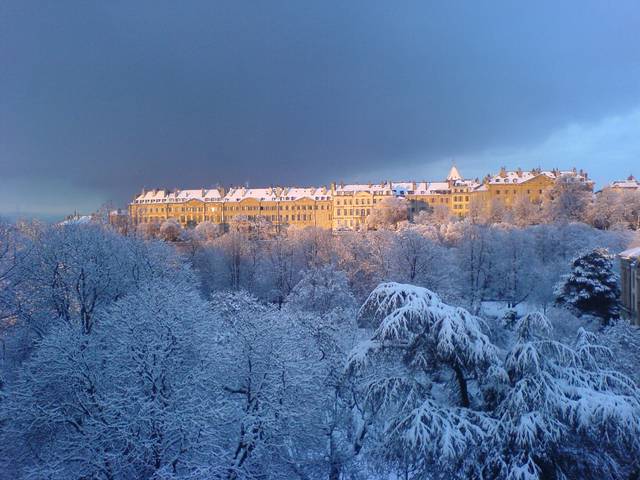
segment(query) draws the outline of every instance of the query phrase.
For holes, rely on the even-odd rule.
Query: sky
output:
[[[502,167],[585,168],[599,185],[640,172],[640,9],[639,1],[432,1],[242,1],[85,1],[0,0],[0,214],[51,215],[91,211],[108,201],[123,207],[141,188],[207,188],[219,185],[323,185],[333,181],[442,180],[454,162],[466,178],[481,177]]]

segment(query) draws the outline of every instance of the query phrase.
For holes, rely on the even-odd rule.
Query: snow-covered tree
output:
[[[329,265],[322,267],[310,269],[293,288],[286,301],[288,306],[303,310],[324,314],[336,309],[352,309],[355,305],[355,299],[351,293],[346,274]]]
[[[372,207],[371,212],[367,217],[367,227],[374,229],[389,228],[396,229],[399,222],[408,220],[408,203],[406,199],[397,197],[387,197]]]
[[[482,222],[487,224],[508,223],[511,221],[511,211],[507,207],[502,199],[498,198],[494,198],[485,204],[480,218]]]
[[[360,325],[375,329],[372,337],[355,348],[347,362],[347,371],[357,386],[354,405],[360,417],[360,425],[353,440],[354,451],[359,453],[368,442],[367,450],[374,456],[378,451],[399,470],[410,466],[415,475],[425,475],[432,471],[447,474],[472,472],[476,462],[475,453],[485,439],[492,420],[480,409],[494,400],[501,380],[504,376],[500,367],[496,349],[482,331],[480,320],[463,309],[443,304],[437,295],[424,288],[392,283],[378,285],[361,307],[358,317]]]
[[[555,290],[558,303],[566,305],[577,312],[599,316],[605,324],[620,316],[619,301],[620,289],[618,283],[618,277],[613,270],[613,258],[606,249],[599,248],[578,257],[572,263],[570,273],[564,276],[557,285]]]
[[[246,284],[252,276],[251,262],[248,259],[247,251],[250,247],[249,241],[246,236],[238,228],[230,231],[216,240],[215,244],[221,257],[225,272],[226,280],[226,287],[235,290],[239,290],[242,284]]]
[[[599,343],[606,345],[613,353],[611,367],[623,373],[633,379],[636,384],[640,386],[640,356],[637,355],[640,350],[640,327],[635,325],[631,325],[628,320],[621,319],[597,331]]]
[[[137,225],[136,230],[137,235],[144,239],[153,239],[158,237],[160,229],[160,225],[156,222],[149,222],[147,223],[141,223]]]
[[[532,202],[527,195],[522,195],[517,195],[512,206],[512,212],[513,223],[521,227],[536,224],[541,221],[541,203]]]
[[[486,454],[482,469],[482,478],[497,478],[529,480],[555,478],[614,479],[623,478],[637,462],[640,445],[640,392],[630,379],[605,367],[612,353],[606,348],[597,344],[594,335],[580,329],[575,345],[571,346],[550,339],[551,324],[543,314],[533,312],[520,319],[516,327],[516,341],[507,356],[505,363],[509,378],[509,388],[493,414],[495,421],[491,426],[484,447]]]
[[[15,285],[20,282],[21,271],[24,258],[28,252],[23,252],[24,246],[17,229],[13,226],[0,220],[0,324],[11,317],[15,315],[19,305],[19,300],[16,295]]]
[[[450,251],[430,238],[421,230],[425,227],[413,225],[407,225],[400,228],[393,237],[386,255],[391,261],[391,266],[388,279],[402,283],[408,283],[429,288],[431,290],[444,293],[449,293],[451,289],[451,274],[450,269],[453,259]]]
[[[460,234],[455,251],[457,283],[462,295],[470,309],[474,312],[478,312],[482,301],[486,300],[494,263],[497,258],[495,254],[498,247],[490,227],[485,225],[474,224],[468,221],[460,222],[461,226]]]
[[[87,478],[106,479],[141,478],[203,478],[203,467],[209,465],[211,475],[222,462],[216,455],[216,432],[220,411],[215,407],[216,397],[209,389],[205,343],[197,337],[197,327],[207,315],[207,307],[189,285],[159,280],[144,286],[100,313],[100,320],[89,336],[77,325],[61,322],[44,338],[11,390],[4,413],[12,418],[11,426],[3,432],[3,469],[16,478]]]
[[[591,201],[593,196],[589,185],[585,182],[581,182],[571,175],[565,175],[558,178],[553,186],[545,191],[543,202],[543,218],[549,222],[566,222],[570,221],[579,222],[583,222],[587,220]]]
[[[416,224],[427,225],[441,225],[453,222],[455,219],[447,205],[442,204],[431,206],[426,210],[420,211],[413,219]]]
[[[172,218],[171,218],[164,221],[160,226],[159,231],[159,237],[166,241],[173,242],[177,241],[180,237],[182,230],[182,228],[178,221]]]
[[[335,256],[333,238],[331,231],[323,228],[309,227],[301,229],[291,229],[287,231],[287,236],[289,240],[295,244],[295,248],[300,258],[301,264],[306,268],[322,266],[332,262]]]
[[[220,339],[211,345],[212,353],[216,360],[210,367],[216,389],[224,393],[223,407],[227,413],[224,440],[221,445],[224,452],[224,463],[227,478],[293,478],[308,467],[307,462],[319,462],[312,452],[313,437],[309,419],[312,413],[317,384],[311,381],[315,377],[308,367],[320,357],[316,349],[313,359],[308,354],[309,337],[294,318],[272,306],[263,305],[255,298],[245,292],[215,294],[211,299],[215,311],[209,328],[219,333]]]
[[[198,224],[195,228],[196,237],[199,241],[204,242],[208,242],[213,240],[221,235],[223,231],[222,226],[218,224],[213,223],[209,221],[203,221]]]
[[[263,252],[260,264],[258,279],[265,288],[267,297],[271,301],[281,306],[289,294],[300,278],[301,265],[299,264],[294,243],[290,241],[285,235],[280,235],[270,241]]]

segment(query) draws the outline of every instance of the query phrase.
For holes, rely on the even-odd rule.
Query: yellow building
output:
[[[331,184],[331,191],[333,200],[332,205],[333,218],[332,227],[334,231],[351,230],[359,230],[366,229],[366,220],[371,211],[374,206],[385,198],[389,198],[395,195],[391,181],[379,184]]]
[[[175,219],[184,227],[192,227],[203,221],[208,221],[226,226],[242,222],[250,223],[261,221],[279,228],[284,226],[315,227],[337,231],[367,229],[367,219],[375,205],[387,198],[397,197],[406,198],[408,202],[410,220],[421,211],[443,206],[447,208],[450,214],[463,217],[469,214],[472,204],[489,205],[493,202],[501,202],[508,208],[512,207],[518,198],[526,198],[533,203],[542,201],[544,192],[555,184],[557,179],[566,176],[594,187],[585,172],[575,170],[567,171],[534,169],[530,171],[501,169],[498,174],[486,176],[483,181],[463,179],[455,165],[444,182],[386,182],[375,184],[331,184],[330,188],[320,187],[301,188],[295,187],[248,188],[242,187],[231,188],[226,194],[222,188],[171,191],[160,189],[145,191],[138,195],[129,206],[129,215],[133,224],[158,224],[168,219]],[[631,177],[624,183],[625,187],[639,183]]]
[[[532,202],[541,202],[545,191],[553,186],[558,179],[562,177],[570,177],[578,181],[587,183],[593,189],[593,182],[588,179],[588,175],[581,170],[560,171],[556,169],[549,171],[544,171],[540,169],[534,169],[530,171],[525,171],[518,169],[515,171],[508,171],[503,167],[498,174],[486,176],[484,183],[487,188],[487,201],[498,200],[503,202],[506,207],[511,207],[519,196],[524,196]]]
[[[460,217],[466,216],[469,212],[470,206],[474,198],[484,193],[486,189],[476,180],[466,180],[462,178],[457,168],[453,165],[445,181],[435,182],[421,182],[415,185],[412,193],[407,196],[411,202],[411,210],[415,213],[424,210],[445,206],[451,214]]]
[[[227,224],[240,220],[256,221],[261,219],[277,227],[284,226],[293,226],[302,228],[310,226],[328,229],[331,228],[332,210],[332,193],[324,187],[298,188],[294,187],[262,188],[253,189],[241,187],[239,188],[232,188],[219,204],[212,205],[212,213],[215,213],[215,223]]]
[[[134,225],[149,223],[161,223],[168,219],[175,219],[184,227],[194,226],[203,221],[212,221],[211,214],[211,205],[222,200],[223,189],[176,190],[172,192],[164,189],[155,189],[141,192],[129,206],[129,213],[131,220]]]
[[[262,220],[276,227],[290,225],[299,227],[314,226],[322,228],[331,228],[332,207],[331,194],[325,187],[317,188],[266,188],[252,189],[241,187],[232,189],[223,197],[221,189],[199,190],[177,190],[173,192],[158,190],[143,191],[129,206],[130,219],[135,225],[149,223],[161,223],[168,219],[175,219],[184,227],[192,227],[201,222],[206,221],[227,226],[235,221],[243,221],[252,222]]]
[[[632,174],[625,180],[620,180],[612,182],[609,186],[605,188],[615,191],[622,192],[640,192],[640,182]]]

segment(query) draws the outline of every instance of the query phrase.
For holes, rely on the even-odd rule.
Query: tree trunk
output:
[[[455,375],[457,381],[459,386],[460,392],[461,402],[461,406],[468,408],[470,405],[470,401],[468,391],[467,382],[461,369],[459,366],[454,366],[453,368]]]

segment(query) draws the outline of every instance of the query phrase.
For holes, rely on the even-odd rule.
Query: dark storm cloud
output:
[[[490,149],[534,143],[571,123],[588,122],[631,111],[640,106],[640,8],[636,2],[441,2],[325,2],[240,2],[131,2],[4,2],[0,7],[0,184],[20,196],[30,183],[46,197],[75,190],[74,205],[80,192],[95,191],[121,202],[142,186],[194,186],[250,182],[254,184],[289,183],[317,184],[370,172],[396,170]]]

